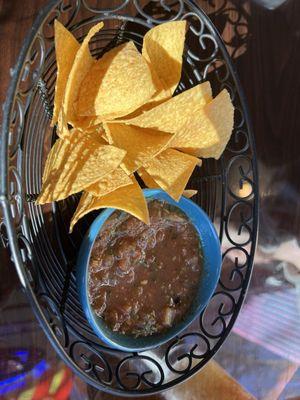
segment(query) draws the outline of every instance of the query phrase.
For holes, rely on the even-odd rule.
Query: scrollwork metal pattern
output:
[[[110,8],[107,7],[103,8],[99,2],[93,6],[89,3],[91,3],[91,0],[82,0],[82,3],[85,8],[89,11],[96,14],[105,14],[116,13],[120,11],[128,5],[129,1],[130,0],[119,0],[118,4],[114,7],[110,7]]]
[[[82,341],[75,341],[70,347],[70,356],[78,366],[81,369],[86,373],[90,375],[95,379],[102,383],[107,385],[111,384],[112,378],[112,371],[110,366],[104,355],[99,352],[92,346]]]
[[[65,26],[70,27],[76,18],[81,7],[81,0],[61,0],[57,6],[52,8],[49,12],[42,26],[41,27],[43,36],[45,41],[50,42],[53,46],[54,33],[53,24],[54,18],[58,18]]]
[[[9,244],[22,284],[27,291],[33,306],[54,346],[69,365],[87,382],[99,389],[114,393],[133,395],[140,393],[154,393],[180,382],[202,367],[215,353],[224,341],[240,309],[249,281],[254,253],[257,228],[257,181],[254,146],[243,95],[222,41],[209,20],[193,3],[187,0],[170,1],[166,0],[151,2],[151,7],[143,7],[141,0],[121,0],[113,10],[108,1],[96,2],[89,0],[51,0],[35,23],[13,72],[11,88],[5,107],[1,151],[1,201],[5,217],[0,220],[0,244],[5,247]],[[221,160],[217,162],[204,161],[203,171],[208,171],[198,180],[200,188],[205,188],[206,201],[198,200],[214,218],[222,239],[223,259],[222,273],[218,287],[212,299],[196,323],[188,330],[165,346],[146,353],[124,353],[110,349],[93,336],[82,311],[78,300],[72,271],[66,269],[69,264],[68,256],[61,251],[66,243],[59,243],[57,252],[52,251],[48,258],[45,248],[55,244],[55,239],[46,231],[53,221],[50,208],[45,212],[32,201],[36,196],[41,172],[44,147],[50,144],[52,133],[48,122],[51,118],[53,93],[53,70],[51,70],[51,89],[44,70],[49,58],[53,56],[53,18],[58,18],[72,30],[85,29],[88,23],[101,19],[123,22],[121,31],[115,31],[121,41],[126,35],[127,22],[134,23],[131,27],[142,25],[143,29],[167,21],[185,19],[189,24],[185,53],[184,73],[186,78],[179,86],[179,92],[205,79],[210,80],[215,94],[224,88],[228,88],[235,106],[235,125],[231,140]],[[65,300],[67,278],[70,282],[68,294],[71,303],[62,304]],[[31,164],[26,157],[27,153],[36,155]],[[86,17],[81,27],[80,13]],[[39,243],[47,237],[47,247]],[[74,253],[78,245],[75,240],[72,244]],[[31,107],[38,107],[39,112],[35,114]],[[29,136],[38,132],[33,141]],[[239,25],[243,23],[242,19],[237,19]],[[37,260],[40,268],[34,268]]]
[[[153,24],[157,24],[165,22],[174,20],[181,19],[184,9],[184,1],[182,0],[168,1],[170,0],[161,0],[157,2],[158,7],[155,10],[151,9],[151,14],[144,9],[141,5],[139,0],[132,0],[139,14],[143,16],[149,23]],[[161,12],[164,16],[164,18],[154,17],[154,13],[160,14]],[[160,8],[159,10],[158,12],[158,8]]]
[[[134,355],[125,357],[123,360],[121,360],[117,366],[116,373],[116,378],[119,383],[124,389],[128,391],[133,390],[137,391],[143,383],[147,387],[153,387],[151,388],[159,387],[163,383],[164,379],[164,373],[162,368],[159,362],[153,358],[145,355],[140,355],[134,354]]]
[[[202,360],[209,355],[210,351],[210,342],[203,334],[195,332],[196,333],[190,333],[184,334],[171,343],[168,347],[166,352],[165,359],[166,364],[171,371],[180,374],[184,374],[190,371],[193,365],[193,361],[198,360]]]
[[[46,294],[42,294],[38,295],[39,303],[43,310],[52,331],[63,347],[64,349],[68,344],[68,331],[65,323],[64,318],[59,309],[58,305],[52,297],[51,295]]]

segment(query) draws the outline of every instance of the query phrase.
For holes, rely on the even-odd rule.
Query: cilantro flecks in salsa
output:
[[[203,264],[201,246],[196,230],[185,214],[177,208],[165,202],[154,200],[149,203],[150,226],[146,225],[134,217],[116,210],[107,220],[96,239],[90,258],[89,269],[89,299],[95,313],[99,316],[103,317],[108,326],[114,331],[127,335],[146,336],[166,330],[181,320],[188,313],[197,290]]]

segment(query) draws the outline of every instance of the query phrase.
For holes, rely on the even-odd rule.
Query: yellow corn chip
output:
[[[200,157],[207,158],[211,157],[217,159],[221,156],[232,133],[234,118],[234,109],[228,92],[225,88],[220,94],[204,107],[202,112],[196,117],[192,115],[188,122],[173,136],[169,146],[173,148],[178,148],[187,152],[192,152]]]
[[[65,94],[63,102],[63,108],[66,122],[76,125],[75,124],[77,117],[75,106],[78,96],[80,87],[85,76],[90,69],[92,65],[96,62],[91,55],[89,49],[89,42],[92,37],[103,27],[103,22],[101,22],[91,28],[81,45],[76,55],[72,68],[70,72],[68,81],[66,87]]]
[[[175,201],[179,200],[193,171],[199,160],[195,157],[185,154],[173,149],[167,149],[148,162],[144,167],[146,171],[159,186],[161,188],[169,194]],[[140,177],[144,180],[143,176]]]
[[[152,109],[132,119],[122,121],[126,123],[145,128],[151,128],[170,133],[177,133],[192,117],[197,118],[203,109],[204,106],[212,100],[211,88],[209,81],[194,87],[172,98]]]
[[[107,174],[117,168],[125,156],[126,152],[113,146],[107,145],[97,132],[90,133],[72,130],[68,140],[62,139],[58,139],[59,144],[55,143],[54,150],[49,153],[49,161],[46,170],[45,179],[43,183],[42,189],[37,201],[38,205],[64,199],[70,195],[79,192],[99,180]]]
[[[176,149],[187,154],[197,157],[200,157],[201,155],[201,150],[196,148],[191,148],[187,147],[183,148],[179,147],[176,146]],[[170,145],[172,148],[172,142],[171,140]],[[175,138],[173,138],[173,139],[175,143]],[[201,167],[201,164],[200,165]]]
[[[71,33],[57,20],[54,21],[55,35],[55,46],[57,69],[57,74],[55,90],[54,107],[52,122],[52,126],[57,122],[59,113],[62,105],[65,90],[71,69],[76,55],[80,45]]]
[[[82,83],[77,104],[78,114],[88,116],[93,115],[97,115],[100,120],[119,117],[129,114],[144,104],[152,97],[156,90],[152,79],[151,72],[147,63],[136,48],[133,42],[128,42],[113,49],[108,52],[92,66]]]
[[[105,195],[121,187],[126,186],[132,184],[132,179],[120,168],[118,168],[112,172],[106,175],[98,181],[85,189],[88,192],[98,197]]]
[[[118,122],[122,122],[122,123],[130,120],[139,116],[145,112],[148,111],[157,106],[167,100],[165,99],[167,98],[160,100],[162,99],[160,99],[153,97],[145,104],[133,112],[123,117],[117,118],[113,120],[108,120],[108,122],[112,122],[114,121]],[[171,94],[168,98],[168,99],[172,97]]]
[[[142,167],[137,171],[138,173],[138,174],[141,178],[146,186],[151,189],[156,189],[160,188],[160,187],[152,177],[145,169],[146,168]]]
[[[112,141],[109,135],[109,131],[108,130],[106,124],[103,123],[101,126],[102,127],[102,131],[101,135],[104,140],[109,144],[112,144]]]
[[[160,187],[148,172],[142,167],[138,170],[138,173],[141,178],[147,187],[151,189],[159,189]],[[187,198],[190,198],[194,196],[198,192],[197,190],[189,189],[185,189],[182,195]]]
[[[89,131],[92,132],[99,129],[100,124],[96,124],[95,122],[95,118],[93,117],[78,117],[73,122],[73,128],[77,130],[85,131]],[[64,115],[63,109],[62,108],[59,114],[57,129],[57,133],[60,138],[68,138],[70,135],[70,130],[66,121],[66,119]]]
[[[107,123],[103,123],[102,125],[103,129],[104,132],[102,136],[103,136],[103,138],[108,142],[106,143],[113,144],[113,140],[111,136],[109,128]]]
[[[130,125],[120,124],[108,124],[106,126],[109,132],[108,136],[110,137],[112,142],[115,146],[125,150],[127,153],[122,163],[123,169],[129,174],[137,170],[141,166],[154,157],[166,147],[172,136],[169,134],[156,131],[149,129],[144,129]]]
[[[183,193],[183,196],[187,198],[190,198],[197,194],[198,192],[197,190],[189,189],[185,189]]]
[[[156,91],[154,95],[145,105],[140,108],[140,111],[146,111],[154,107],[155,107],[168,99],[172,98],[173,91],[170,89],[165,89],[163,84],[160,80],[155,72],[156,71],[152,68],[151,72],[152,78],[153,81],[156,89]],[[149,67],[151,68],[151,66],[149,63]]]
[[[94,117],[77,117],[77,119],[73,121],[74,128],[84,131],[86,130],[93,129],[96,124],[95,125],[95,121]]]
[[[97,123],[95,117],[78,117],[77,119],[73,121],[73,128],[79,130],[92,132],[97,130],[101,134],[104,139],[105,137],[105,132],[103,128],[101,123]],[[62,109],[59,115],[57,130],[57,133],[60,138],[65,138],[69,137],[70,133],[70,131],[62,115]]]
[[[154,73],[162,83],[166,91],[174,92],[181,78],[182,60],[186,28],[186,21],[173,21],[156,26],[147,32],[144,37],[143,44],[142,54],[149,63]]]
[[[81,198],[78,206],[71,221],[70,228],[70,232],[72,231],[74,226],[80,218],[92,211],[104,208],[114,208],[122,210],[131,214],[149,225],[149,217],[147,204],[141,189],[133,176],[131,184],[120,188],[108,194],[101,197],[96,197],[89,193],[84,192]]]
[[[63,106],[60,110],[58,117],[58,121],[56,133],[61,138],[65,138],[69,136],[69,129],[67,124],[65,120],[64,112],[63,111]]]
[[[101,138],[101,140],[105,142],[105,144],[112,144],[108,142],[108,141],[106,133],[102,124],[98,124],[100,125],[92,125],[88,126],[85,130],[85,132],[97,132]]]
[[[44,184],[46,180],[47,180],[51,172],[51,167],[57,163],[56,159],[59,154],[61,154],[61,149],[64,143],[62,140],[57,140],[53,146],[52,147],[47,157],[44,168],[42,179],[42,183]]]

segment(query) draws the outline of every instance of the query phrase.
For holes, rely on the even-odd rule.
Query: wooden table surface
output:
[[[261,224],[257,259],[249,297],[273,288],[277,279],[278,285],[283,284],[284,278],[278,271],[278,265],[284,263],[299,268],[300,252],[298,244],[300,228],[300,156],[300,80],[299,76],[300,54],[300,0],[197,0],[198,4],[205,9],[221,33],[232,56],[247,97],[254,128],[260,173]],[[88,387],[63,366],[48,343],[33,316],[26,299],[19,290],[18,282],[7,255],[1,252],[0,305],[1,310],[0,325],[0,369],[7,373],[9,354],[9,348],[24,348],[30,350],[34,361],[43,352],[45,361],[53,375],[58,371],[64,371],[66,379],[65,394],[56,398],[89,399],[113,398]],[[284,399],[300,397],[300,376],[297,363],[275,353],[265,348],[263,344],[254,344],[234,332],[216,358],[219,363],[257,398],[272,399],[280,398]],[[0,0],[0,104],[4,101],[10,77],[9,71],[16,61],[22,43],[40,7],[46,4],[46,0]],[[205,373],[201,372],[188,383],[164,395],[160,398],[185,399],[235,399],[251,398],[215,364],[211,364]],[[23,388],[12,389],[9,399],[15,399],[21,392],[39,385],[40,380],[36,378],[27,380]],[[215,382],[217,376],[222,385],[205,394],[204,387],[209,391]],[[31,399],[32,392],[28,392],[26,399]],[[53,398],[42,395],[36,399]],[[0,373],[0,399],[1,395],[1,377]]]

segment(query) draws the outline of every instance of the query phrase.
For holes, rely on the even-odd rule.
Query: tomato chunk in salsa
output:
[[[146,336],[164,331],[182,320],[191,307],[201,276],[203,261],[201,246],[198,235],[193,225],[179,208],[162,201],[154,200],[149,202],[150,226],[146,225],[134,217],[121,211],[115,211],[107,220],[95,241],[92,251],[89,264],[89,299],[95,313],[103,318],[107,324],[112,330],[123,334],[136,336]]]

